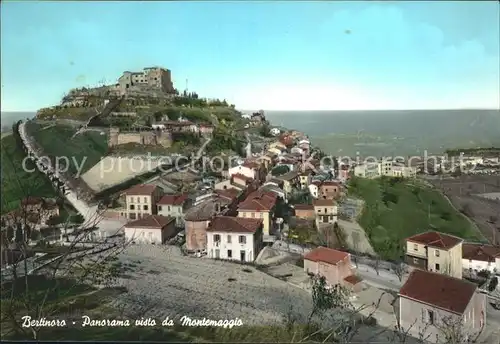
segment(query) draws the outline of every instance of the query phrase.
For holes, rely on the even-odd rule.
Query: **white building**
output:
[[[354,175],[358,177],[365,178],[375,178],[380,176],[379,167],[380,166],[376,163],[369,163],[365,164],[362,164],[354,167]]]
[[[184,216],[186,209],[188,197],[186,194],[181,194],[179,195],[165,195],[158,201],[157,206],[158,214],[167,217],[172,217],[176,219],[176,226],[181,228],[184,224]]]
[[[209,224],[207,231],[207,250],[209,258],[235,260],[245,262],[253,262],[258,255],[263,245],[263,234],[262,230],[263,224],[263,219],[223,216],[216,216]]]
[[[312,197],[317,198],[318,198],[319,190],[319,186],[321,183],[317,181],[313,182],[308,186],[308,188],[310,193]]]
[[[275,136],[279,135],[281,132],[282,131],[278,128],[272,128],[270,131],[271,134]]]
[[[258,172],[256,168],[252,165],[243,163],[245,164],[242,164],[228,169],[229,176],[230,178],[234,175],[239,174],[243,175],[248,178],[255,179],[253,180],[258,179]]]
[[[166,128],[167,127],[163,124],[152,124],[151,127],[156,130],[161,129],[161,130],[165,130]]]
[[[486,245],[475,243],[464,243],[462,246],[462,265],[464,270],[469,270],[469,272],[477,273],[477,272],[485,270],[496,274],[500,274],[500,248],[490,245]]]
[[[414,167],[405,166],[400,164],[397,164],[391,161],[383,161],[379,163],[368,163],[359,165],[354,167],[354,175],[358,177],[367,178],[375,178],[383,176],[392,177],[397,177],[412,178],[416,177],[417,169]]]
[[[124,227],[126,241],[138,244],[162,244],[172,237],[176,234],[175,223],[175,218],[167,217],[159,215],[149,215],[149,216],[127,223]]]

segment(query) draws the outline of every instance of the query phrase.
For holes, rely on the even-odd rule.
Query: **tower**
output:
[[[111,127],[109,132],[108,143],[108,147],[112,147],[118,145],[118,138],[120,130],[120,129],[115,127]]]

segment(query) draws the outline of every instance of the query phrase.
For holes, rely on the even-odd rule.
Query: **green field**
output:
[[[1,175],[2,197],[1,214],[10,211],[19,207],[21,199],[30,196],[52,197],[56,195],[55,191],[45,175],[37,171],[32,173],[24,170],[22,166],[22,162],[25,156],[23,151],[17,148],[14,136],[10,135],[2,138],[1,143]]]
[[[364,199],[366,203],[365,208],[359,220],[360,225],[364,228],[374,249],[382,258],[396,260],[400,257],[403,251],[403,245],[404,239],[412,235],[430,230],[435,230],[460,237],[465,239],[479,241],[480,235],[468,219],[461,214],[438,192],[422,185],[417,181],[408,181],[395,178],[381,178],[372,180],[359,178],[353,178],[349,187],[349,193]]]
[[[83,173],[99,162],[102,157],[106,154],[108,149],[107,142],[107,135],[103,135],[98,131],[87,131],[72,138],[76,130],[73,126],[57,125],[43,129],[42,125],[32,122],[28,122],[26,128],[29,134],[33,136],[36,142],[44,149],[46,154],[58,157],[67,157],[70,162],[69,170],[72,174],[76,174],[79,166],[83,166],[81,172]]]

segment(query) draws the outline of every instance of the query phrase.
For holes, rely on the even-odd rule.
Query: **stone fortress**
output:
[[[108,141],[108,147],[112,147],[129,143],[134,143],[144,145],[159,145],[167,148],[172,146],[172,136],[170,131],[166,130],[154,130],[134,131],[120,132],[120,129],[114,127],[110,129]]]

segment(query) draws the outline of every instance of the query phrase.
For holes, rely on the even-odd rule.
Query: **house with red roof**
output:
[[[172,217],[176,219],[176,227],[184,227],[184,216],[188,206],[188,194],[175,194],[173,195],[169,194],[161,197],[157,204],[157,214],[168,217]]]
[[[337,285],[337,284],[350,287],[357,290],[361,287],[360,283],[361,279],[354,275],[349,253],[325,247],[320,246],[311,251],[304,256],[304,271],[312,275],[317,275],[325,277],[327,284],[331,286]]]
[[[124,226],[125,237],[128,242],[139,244],[164,244],[169,239],[176,235],[175,222],[175,218],[158,215],[147,215],[147,216],[131,221]]]
[[[500,247],[491,245],[487,245],[480,243],[462,243],[462,264],[463,270],[469,271],[469,274],[474,274],[480,271],[488,271],[493,274],[497,274],[500,273]]]
[[[207,253],[210,258],[234,260],[244,262],[253,262],[258,255],[263,245],[263,219],[224,216],[216,216],[210,222],[207,228]]]
[[[126,201],[127,214],[127,218],[131,220],[140,219],[148,215],[157,215],[157,203],[163,195],[163,190],[156,185],[150,184],[139,184],[130,188],[124,192]]]
[[[407,264],[415,268],[444,274],[462,279],[462,249],[463,239],[455,236],[434,231],[429,231],[423,233],[417,234],[406,239],[406,256],[405,260]]]
[[[264,241],[273,233],[274,227],[274,213],[278,197],[275,193],[258,190],[249,194],[245,200],[238,205],[238,217],[263,219],[263,227]]]
[[[399,325],[415,337],[425,338],[425,341],[437,343],[454,343],[469,342],[479,335],[486,322],[486,309],[487,295],[479,293],[477,285],[468,281],[441,274],[417,269],[412,272],[399,292],[399,315]],[[455,338],[446,338],[451,335]]]

